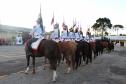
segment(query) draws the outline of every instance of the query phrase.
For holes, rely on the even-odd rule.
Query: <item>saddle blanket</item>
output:
[[[33,50],[37,50],[40,43],[42,39],[45,39],[43,38],[39,38],[37,41],[32,43],[31,46]]]

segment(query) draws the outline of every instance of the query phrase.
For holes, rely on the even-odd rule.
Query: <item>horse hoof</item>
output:
[[[56,82],[56,80],[52,80],[52,82]]]
[[[28,74],[28,72],[23,72],[26,74]]]

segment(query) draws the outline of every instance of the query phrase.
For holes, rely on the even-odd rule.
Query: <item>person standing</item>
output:
[[[16,36],[16,44],[18,45],[22,45],[23,44],[23,40],[21,34],[18,34],[17,38]]]

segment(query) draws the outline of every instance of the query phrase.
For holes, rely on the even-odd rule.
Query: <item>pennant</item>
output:
[[[38,18],[39,23],[42,30],[43,31],[44,31],[43,24],[43,20],[41,14],[41,3],[40,6],[40,12]]]

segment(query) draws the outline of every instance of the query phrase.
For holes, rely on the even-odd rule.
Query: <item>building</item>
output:
[[[120,45],[125,46],[126,46],[126,36],[104,36],[107,38],[111,40],[112,41],[120,43]],[[94,39],[101,39],[100,35],[99,37],[94,37]]]
[[[28,36],[28,32],[29,33],[31,29],[30,28],[18,27],[13,26],[3,25],[0,24],[0,45],[5,44],[6,45],[11,44],[15,44],[15,40],[19,33],[20,34],[21,34],[23,38],[24,40],[27,34]]]

